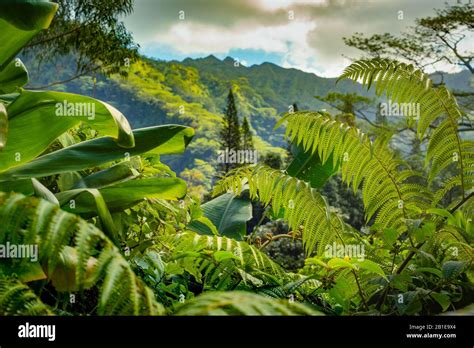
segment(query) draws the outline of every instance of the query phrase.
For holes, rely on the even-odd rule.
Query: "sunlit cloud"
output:
[[[362,32],[368,35],[387,32],[397,34],[413,24],[416,18],[434,15],[434,8],[443,8],[445,0],[315,0],[202,0],[198,1],[184,0],[137,0],[135,4],[135,13],[124,20],[142,47],[143,52],[155,52],[154,47],[168,47],[173,57],[187,58],[187,56],[228,55],[233,51],[240,50],[242,56],[238,59],[251,61],[255,63],[263,63],[268,56],[272,56],[276,64],[315,73],[321,76],[332,77],[339,75],[349,62],[346,57],[357,57],[361,53],[344,45],[343,37],[348,37],[357,32]],[[246,60],[245,51],[263,52],[261,62],[253,56]],[[179,16],[180,11],[184,11],[186,19],[180,20]],[[404,12],[403,21],[398,18],[399,10]]]

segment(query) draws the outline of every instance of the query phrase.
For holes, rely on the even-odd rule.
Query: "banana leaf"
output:
[[[185,183],[182,179],[176,178],[148,178],[137,180],[131,180],[123,182],[97,189],[103,198],[106,205],[110,212],[120,212],[140,202],[144,199],[158,199],[175,200],[180,199],[186,195],[187,188]],[[57,192],[56,197],[61,205],[62,209],[86,217],[90,217],[98,215],[96,200],[87,192],[92,189],[75,189],[58,193]],[[69,204],[73,199],[73,205]]]
[[[0,94],[6,94],[11,93],[16,91],[16,89],[25,85],[28,83],[28,73],[25,66],[23,64],[20,59],[16,59],[11,61],[0,73]]]
[[[48,28],[58,7],[58,4],[42,0],[31,0],[27,1],[15,0],[0,1],[0,40],[2,47],[0,51],[0,71],[4,69],[5,67],[16,55],[40,30]]]
[[[16,178],[21,178],[42,177],[61,173],[84,170],[90,168],[102,165],[113,161],[125,159],[134,156],[146,153],[162,154],[175,154],[182,153],[194,135],[194,131],[192,128],[178,125],[164,125],[133,130],[133,134],[135,139],[135,147],[128,149],[121,148],[111,137],[103,137],[87,141],[47,154],[21,166],[16,167],[0,174],[0,181],[9,180]]]
[[[19,166],[32,160],[42,153],[63,133],[82,122],[87,123],[104,135],[113,136],[119,146],[129,148],[134,146],[133,133],[127,120],[119,111],[112,106],[92,98],[68,93],[52,92],[22,91],[19,97],[7,106],[8,124],[8,142],[0,153],[0,172],[10,168]],[[65,113],[70,109],[65,106],[72,106],[76,116]]]

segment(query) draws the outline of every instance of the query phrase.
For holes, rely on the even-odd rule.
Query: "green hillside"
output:
[[[300,110],[316,110],[328,107],[313,96],[324,95],[332,91],[345,92],[356,92],[362,95],[368,95],[358,85],[344,80],[336,85],[336,79],[321,77],[295,69],[286,69],[271,63],[265,63],[248,67],[235,65],[231,57],[221,60],[213,56],[199,59],[186,59],[182,62],[173,61],[169,62],[145,58],[131,66],[127,77],[116,76],[108,77],[97,75],[95,85],[92,77],[84,77],[65,84],[51,86],[52,89],[84,94],[103,100],[122,110],[135,128],[168,123],[176,123],[191,126],[196,130],[196,136],[184,155],[176,159],[172,157],[165,159],[171,168],[204,190],[210,188],[219,147],[218,133],[229,87],[233,89],[240,118],[247,117],[250,122],[256,148],[260,157],[269,152],[284,154],[286,145],[283,135],[283,129],[273,130],[274,125],[291,104],[296,102]],[[64,79],[74,74],[72,59],[62,58],[57,62],[61,68],[42,68],[41,73],[33,71],[31,80],[40,85]]]
[[[202,185],[209,189],[219,146],[217,137],[229,87],[233,89],[240,118],[247,117],[250,122],[256,148],[260,157],[269,152],[284,154],[285,143],[282,128],[274,132],[273,128],[276,122],[292,103],[296,102],[301,109],[317,109],[325,107],[314,95],[324,95],[330,91],[355,91],[358,86],[347,82],[335,86],[335,79],[328,79],[294,69],[285,69],[269,63],[247,67],[234,65],[234,60],[229,57],[221,61],[213,56],[200,59],[187,59],[182,62],[167,62],[144,58],[130,67],[128,77],[115,76],[109,77],[97,75],[95,85],[92,77],[85,77],[63,84],[51,86],[52,89],[85,94],[106,101],[124,112],[134,128],[167,123],[177,123],[191,126],[197,130],[197,135],[188,149],[185,157],[181,156],[179,161],[169,157],[167,161],[174,170],[180,173],[187,168],[193,167],[191,174],[189,169],[184,173],[193,177],[197,176]],[[64,79],[74,74],[72,60],[63,57],[58,64],[61,68],[41,69],[41,73],[32,71],[32,79],[38,86]],[[201,175],[204,171],[208,175]]]

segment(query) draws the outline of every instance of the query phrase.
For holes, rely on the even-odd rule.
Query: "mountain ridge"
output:
[[[247,116],[254,136],[254,143],[261,159],[265,153],[272,152],[284,155],[286,146],[283,127],[274,131],[274,125],[293,103],[297,103],[300,110],[330,109],[324,103],[313,97],[317,95],[324,96],[329,92],[354,93],[373,97],[372,93],[361,89],[359,85],[348,81],[342,81],[335,85],[336,78],[325,78],[293,68],[288,69],[269,62],[247,67],[230,64],[231,57],[225,62],[211,55],[207,57],[195,59],[188,58],[181,61],[162,61],[145,57],[131,66],[127,77],[98,75],[96,81],[91,76],[83,77],[64,85],[54,85],[53,89],[84,94],[103,100],[113,105],[126,115],[133,128],[143,127],[160,124],[175,123],[191,126],[196,130],[196,135],[185,155],[178,159],[170,158],[169,165],[179,174],[190,168],[206,173],[206,177],[212,178],[214,174],[212,170],[217,159],[217,151],[219,147],[219,131],[229,89],[233,89],[240,120]],[[31,80],[36,85],[46,84],[65,79],[74,74],[74,62],[72,58],[64,58],[62,62],[65,68],[61,70],[45,67],[47,73],[31,71]],[[446,81],[458,85],[465,86],[465,75],[447,76]],[[203,187],[211,187],[210,179],[201,179]],[[32,61],[27,58],[24,63],[29,66]]]

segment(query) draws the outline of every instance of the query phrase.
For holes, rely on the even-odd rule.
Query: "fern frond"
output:
[[[454,184],[460,186],[463,199],[474,186],[472,163],[473,152],[472,145],[462,139],[458,132],[458,122],[462,114],[455,98],[445,86],[434,87],[428,75],[410,65],[387,59],[376,58],[369,60],[360,60],[348,66],[339,79],[347,78],[360,82],[369,88],[374,84],[377,95],[381,95],[384,91],[388,98],[399,103],[408,103],[419,106],[420,112],[417,131],[421,140],[430,126],[436,126],[429,141],[425,165],[428,166],[431,162],[431,167],[428,178],[430,182],[440,173],[445,170],[451,165],[455,165],[460,180]]]
[[[241,269],[250,274],[258,272],[263,272],[280,277],[284,277],[285,271],[265,254],[255,247],[244,242],[225,237],[218,236],[202,235],[192,232],[184,232],[175,235],[173,243],[175,255],[180,255],[186,252],[221,251],[226,251],[232,253]],[[202,270],[205,270],[211,264],[207,261],[202,264]],[[209,268],[207,271],[210,272]]]
[[[313,278],[299,274],[289,274],[290,278],[295,279],[289,282],[280,285],[272,286],[267,286],[256,289],[257,293],[265,295],[271,297],[281,299],[288,299],[289,297],[297,292],[305,294],[308,293],[312,293],[321,286],[321,282]]]
[[[345,224],[337,215],[330,212],[324,197],[307,183],[290,176],[282,171],[263,165],[252,168],[248,168],[226,178],[219,183],[219,190],[232,190],[243,187],[241,182],[247,182],[251,199],[257,199],[266,206],[271,205],[274,215],[278,216],[282,214],[283,218],[287,220],[290,227],[295,230],[303,229],[303,244],[308,255],[315,251],[320,255],[324,252],[326,245],[330,244],[338,238],[341,242]]]
[[[42,302],[28,286],[15,279],[2,277],[0,280],[0,315],[28,315],[32,316],[45,315],[51,315],[53,314],[49,307]]]
[[[67,213],[50,203],[42,200],[17,194],[8,194],[0,193],[0,236],[4,239],[20,244],[33,241],[38,246],[39,254],[39,261],[48,275],[52,277],[58,267],[62,267],[61,256],[68,248],[73,250],[72,257],[75,283],[62,285],[72,291],[76,291],[98,286],[100,291],[98,314],[105,315],[117,314],[126,315],[138,315],[142,313],[160,313],[160,305],[151,297],[151,293],[143,286],[119,251],[102,231],[73,214]]]
[[[428,252],[433,253],[433,255],[444,255],[447,260],[451,259],[459,261],[465,261],[474,267],[474,248],[460,231],[456,227],[448,225],[443,225],[433,236],[427,244],[426,248]]]
[[[386,228],[390,227],[398,229],[400,233],[406,230],[405,220],[417,213],[422,209],[428,207],[430,202],[430,194],[424,186],[410,183],[417,174],[408,169],[401,171],[408,166],[396,158],[383,144],[383,139],[372,142],[367,135],[355,128],[338,121],[333,120],[326,114],[314,112],[300,112],[286,115],[281,122],[287,121],[286,131],[291,141],[303,145],[305,151],[318,152],[320,158],[327,160],[332,153],[334,163],[341,163],[342,180],[352,187],[355,193],[362,185],[362,196],[365,207],[365,215],[367,222],[375,215],[375,222]],[[321,139],[329,137],[331,141],[321,141]]]
[[[323,314],[305,305],[294,302],[285,301],[273,299],[248,292],[238,291],[219,292],[215,291],[210,291],[199,296],[185,304],[177,311],[176,315],[186,316],[193,315],[235,315],[239,316],[282,315],[323,315]]]

